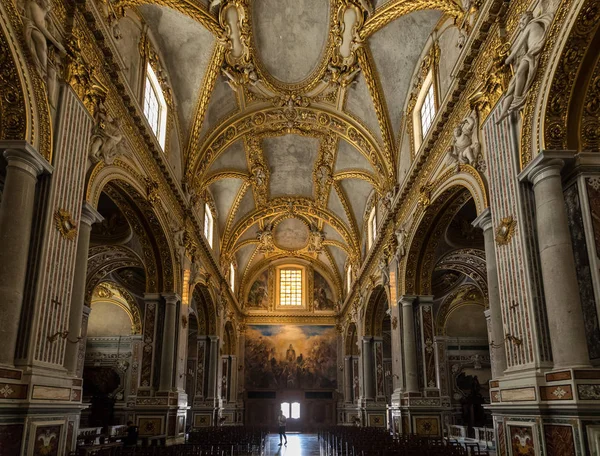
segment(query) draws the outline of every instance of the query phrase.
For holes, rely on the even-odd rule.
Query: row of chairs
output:
[[[383,429],[365,427],[361,428],[355,427],[333,427],[319,432],[320,450],[322,456],[393,456],[397,455],[410,456],[454,456],[487,455],[486,451],[480,453],[479,448],[468,448],[457,441],[448,440],[441,437],[425,437],[413,435],[401,435],[393,436],[387,430]]]

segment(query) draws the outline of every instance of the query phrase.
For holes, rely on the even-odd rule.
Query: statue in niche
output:
[[[533,11],[526,11],[521,17],[519,23],[520,33],[511,47],[511,51],[504,64],[512,64],[515,71],[502,101],[501,112],[498,123],[512,113],[520,111],[524,106],[527,94],[533,82],[537,69],[541,52],[546,40],[546,33],[552,19],[550,13],[534,18]]]
[[[25,0],[23,4],[22,14],[24,26],[24,31],[25,41],[33,60],[35,66],[42,77],[46,80],[49,102],[52,107],[56,108],[57,80],[56,70],[53,65],[48,64],[49,56],[48,41],[58,50],[61,55],[66,55],[66,51],[62,44],[55,39],[50,29],[52,25],[48,17],[51,7],[49,0]]]
[[[175,223],[171,228],[173,233],[173,237],[177,253],[177,259],[182,266],[185,257],[186,251],[185,230],[184,226],[177,226]]]
[[[195,284],[200,279],[200,275],[201,269],[200,263],[196,257],[195,255],[192,260],[190,268],[189,285],[191,286]]]
[[[453,144],[448,154],[448,160],[449,164],[467,164],[475,166],[479,157],[480,149],[480,144],[478,136],[478,113],[473,109],[470,114],[461,122],[455,127],[453,135]]]
[[[120,118],[113,119],[107,112],[104,105],[101,101],[95,113],[95,125],[91,140],[89,156],[93,163],[103,160],[107,165],[111,165],[117,157],[125,151],[119,146],[124,139],[121,128],[121,122]]]

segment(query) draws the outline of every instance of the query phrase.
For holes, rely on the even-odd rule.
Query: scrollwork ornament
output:
[[[497,244],[501,246],[507,245],[510,241],[515,233],[516,227],[516,220],[511,216],[509,216],[501,219],[500,224],[497,228],[495,234],[495,239]]]
[[[54,214],[55,225],[57,229],[60,233],[62,237],[68,240],[74,240],[77,235],[77,222],[74,221],[71,215],[67,210],[61,209],[57,209]]]

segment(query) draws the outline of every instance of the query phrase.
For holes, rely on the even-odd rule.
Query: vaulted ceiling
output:
[[[138,10],[151,31],[170,79],[176,106],[183,154],[184,183],[215,202],[222,263],[236,261],[239,277],[248,280],[265,258],[301,258],[319,265],[340,290],[347,261],[358,267],[365,251],[362,247],[366,209],[373,194],[384,195],[396,182],[401,117],[415,68],[428,39],[443,14],[460,15],[460,7],[448,0],[426,2],[393,0],[385,4],[368,0],[218,0],[192,8],[143,5]],[[156,1],[168,4],[195,4],[194,2]]]

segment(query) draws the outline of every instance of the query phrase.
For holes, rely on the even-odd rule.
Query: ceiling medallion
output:
[[[77,223],[73,219],[71,215],[68,211],[61,209],[57,209],[54,214],[54,218],[57,230],[59,231],[63,238],[68,240],[72,240],[76,237],[77,233]]]
[[[510,241],[514,234],[516,227],[516,220],[511,216],[507,216],[509,217],[502,218],[499,225],[496,230],[496,234],[495,238],[497,245],[507,245]]]

